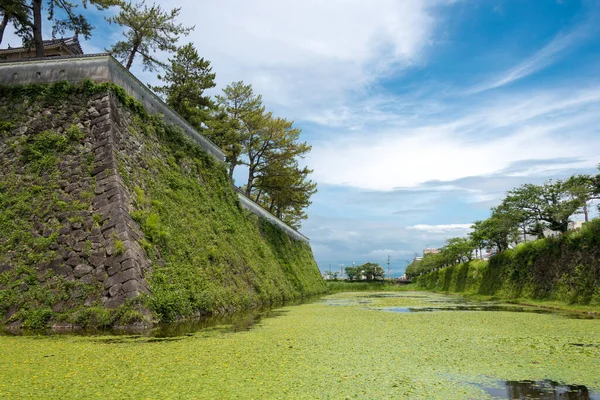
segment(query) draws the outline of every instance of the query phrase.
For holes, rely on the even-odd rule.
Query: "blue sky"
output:
[[[595,1],[510,0],[464,1],[328,0],[279,1],[203,0],[162,1],[166,8],[182,6],[181,22],[197,29],[181,43],[193,42],[201,54],[212,63],[218,82],[216,92],[233,80],[244,80],[262,94],[267,107],[277,115],[293,120],[313,149],[306,161],[319,185],[302,230],[311,240],[315,258],[322,269],[367,261],[383,262],[391,255],[393,275],[401,274],[407,261],[426,247],[440,247],[448,237],[464,235],[474,220],[485,218],[506,191],[525,182],[540,183],[578,173],[594,173],[600,147],[600,8]],[[93,39],[83,45],[87,52],[99,51],[118,39],[120,32],[103,24],[97,13],[92,18],[98,28]],[[146,82],[155,83],[155,76],[135,68],[134,72]],[[18,44],[8,33],[5,43]]]

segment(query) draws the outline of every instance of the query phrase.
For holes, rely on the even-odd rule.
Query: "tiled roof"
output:
[[[83,54],[83,51],[81,47],[77,36],[70,38],[65,38],[45,40],[43,42],[44,48],[47,50],[61,47],[65,48],[74,55],[77,54]],[[27,47],[13,47],[15,48],[0,49],[0,54],[12,54],[16,53],[27,52],[33,49],[33,47],[29,48]]]

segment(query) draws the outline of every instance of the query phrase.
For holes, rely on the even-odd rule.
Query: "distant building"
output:
[[[423,255],[425,256],[427,254],[436,254],[440,253],[440,250],[436,248],[427,248],[423,250]]]
[[[75,55],[82,55],[83,51],[81,47],[77,36],[70,38],[65,38],[46,40],[43,41],[45,53],[45,57],[57,57]],[[13,61],[36,57],[35,47],[10,47],[6,49],[0,49],[0,61]]]

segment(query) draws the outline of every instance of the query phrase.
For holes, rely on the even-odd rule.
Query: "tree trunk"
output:
[[[126,65],[126,69],[129,70],[130,70],[131,67],[135,56],[138,50],[139,46],[140,45],[136,43],[133,47],[131,52],[128,58],[127,64]]]
[[[247,185],[246,186],[246,194],[249,198],[250,196],[250,194],[253,187],[254,175],[254,171],[253,173],[252,169],[249,169]]]
[[[229,181],[232,182],[233,182],[233,173],[236,166],[237,165],[232,162],[230,162],[229,175]]]
[[[32,30],[33,32],[33,38],[36,51],[36,57],[45,57],[45,52],[43,44],[42,31],[42,15],[41,17],[42,0],[32,0],[32,5],[34,21]]]
[[[261,190],[259,190],[257,195],[256,196],[255,202],[257,202],[258,203],[262,194],[263,191]]]
[[[9,15],[7,14],[6,13],[3,17],[1,22],[0,23],[0,44],[1,44],[3,39],[3,35],[9,19]]]
[[[587,202],[588,201],[584,202],[583,209],[585,222],[588,222],[588,209]],[[0,38],[0,43],[1,41],[1,36]]]

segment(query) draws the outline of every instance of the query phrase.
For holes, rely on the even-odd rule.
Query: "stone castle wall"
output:
[[[190,124],[167,105],[132,74],[111,56],[106,54],[94,54],[82,56],[35,59],[16,62],[0,62],[0,85],[19,85],[41,83],[53,83],[63,81],[74,83],[80,82],[87,79],[96,82],[112,82],[124,88],[128,94],[138,101],[152,114],[161,114],[166,122],[177,126],[200,145],[204,150],[222,163],[225,159],[225,155],[222,150],[208,139],[196,131]],[[276,225],[294,239],[309,242],[308,238],[288,225],[244,195],[238,192],[238,197],[244,208]]]
[[[112,308],[119,306],[128,298],[149,292],[145,277],[150,273],[150,264],[138,242],[144,236],[129,214],[128,194],[119,175],[116,154],[117,148],[116,143],[121,135],[117,122],[117,101],[109,92],[94,96],[84,105],[72,100],[64,104],[46,107],[34,104],[20,106],[22,123],[11,132],[0,139],[0,183],[20,178],[23,191],[41,183],[53,187],[52,195],[56,198],[42,199],[44,207],[31,217],[33,239],[57,236],[45,251],[41,261],[35,266],[37,277],[45,283],[48,271],[69,281],[76,281],[96,287],[84,300],[86,305],[99,304]],[[23,146],[42,132],[49,131],[63,135],[73,125],[82,131],[83,138],[70,153],[60,154],[57,174],[50,178],[44,170],[31,177],[21,159]],[[0,254],[0,273],[15,270],[23,264],[28,254],[19,250]],[[62,301],[53,306],[55,312],[69,306]],[[7,109],[9,99],[0,99],[0,109]]]

